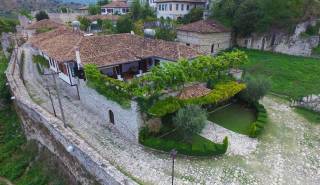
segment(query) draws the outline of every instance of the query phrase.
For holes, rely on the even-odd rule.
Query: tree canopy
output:
[[[45,19],[49,19],[49,18],[48,14],[44,11],[39,11],[35,16],[38,22],[39,21]]]
[[[291,31],[298,22],[311,18],[320,16],[320,11],[318,11],[320,7],[320,0],[251,0],[221,0],[213,3],[212,12],[212,17],[218,20],[228,26],[232,27],[236,33],[245,36],[249,35],[253,32],[265,32],[269,31],[273,29],[280,29],[288,31]]]

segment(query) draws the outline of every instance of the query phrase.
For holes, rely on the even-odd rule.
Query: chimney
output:
[[[80,51],[79,47],[76,47],[75,51],[76,55],[76,60],[78,68],[79,71],[81,64]]]

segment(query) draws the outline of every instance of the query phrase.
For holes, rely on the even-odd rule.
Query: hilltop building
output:
[[[105,5],[101,7],[101,14],[104,15],[110,14],[115,15],[121,15],[125,14],[129,12],[129,6],[126,0],[114,0],[108,4]]]
[[[156,0],[155,3],[156,3],[157,11],[157,17],[160,18],[162,17],[165,18],[175,19],[174,20],[180,19],[190,12],[191,9],[196,8],[205,8],[206,2],[206,0]]]

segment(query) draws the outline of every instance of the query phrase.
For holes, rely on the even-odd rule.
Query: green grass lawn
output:
[[[312,94],[320,94],[320,77],[319,79],[320,71],[320,59],[316,59],[303,57],[299,57],[260,51],[252,50],[244,50],[248,55],[250,62],[242,67],[246,69],[248,73],[255,76],[259,75],[263,75],[271,80],[271,90],[276,93],[286,95],[292,97],[300,97]]]
[[[208,119],[213,122],[218,124],[226,128],[235,132],[247,135],[249,135],[251,123],[253,123],[256,119],[255,111],[239,103],[235,103],[225,108],[209,114],[209,115]]]
[[[310,122],[316,124],[320,124],[320,113],[314,112],[314,111],[303,108],[295,108],[295,111],[306,119]]]

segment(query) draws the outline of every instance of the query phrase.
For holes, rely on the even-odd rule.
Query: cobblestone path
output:
[[[227,155],[219,157],[201,158],[195,158],[179,156],[176,162],[176,179],[175,184],[256,184],[269,185],[273,184],[294,185],[306,184],[315,185],[319,184],[320,180],[320,125],[312,125],[295,113],[292,109],[287,106],[288,103],[272,97],[266,97],[262,102],[265,106],[269,114],[270,120],[265,132],[260,139],[256,151],[246,156],[231,156]],[[62,91],[62,101],[68,125],[98,151],[105,158],[113,164],[120,170],[141,184],[171,184],[171,161],[168,155],[148,150],[139,145],[131,143],[122,138],[114,129],[111,124],[98,125],[92,123],[99,123],[99,117],[94,113],[82,106],[79,100],[76,99],[76,92],[74,87],[68,87],[62,82],[58,85]],[[40,76],[31,60],[30,50],[25,47],[26,58],[24,69],[24,77],[27,88],[33,100],[52,113],[52,107],[48,97],[48,92],[45,87],[46,82]],[[56,95],[52,87],[54,104],[60,117]]]

